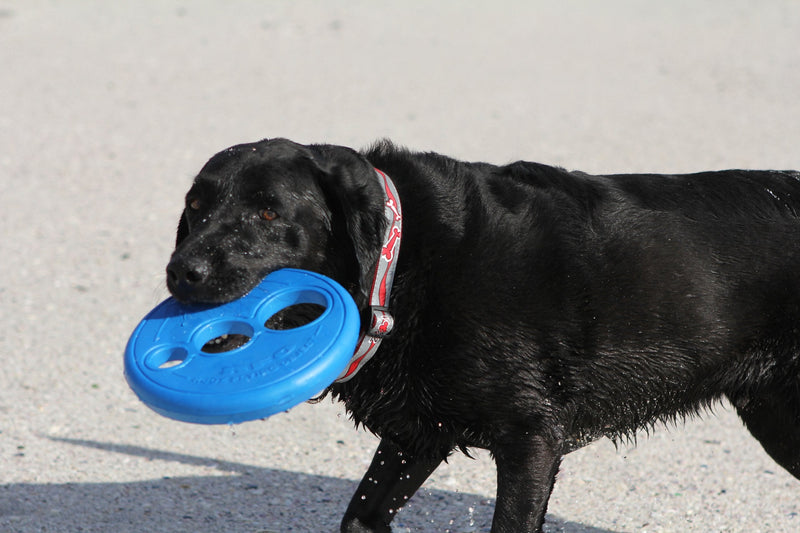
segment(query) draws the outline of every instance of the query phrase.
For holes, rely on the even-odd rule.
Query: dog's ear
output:
[[[334,218],[343,222],[358,266],[358,282],[361,295],[368,299],[371,288],[387,222],[384,213],[384,192],[373,167],[364,157],[349,148],[327,145],[310,146],[315,164],[320,171],[319,182],[334,213]]]
[[[186,211],[182,212],[177,230],[176,241],[176,247],[188,236],[189,232],[188,222],[187,221],[185,212]]]

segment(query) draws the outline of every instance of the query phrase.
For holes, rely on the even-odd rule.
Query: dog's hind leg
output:
[[[800,382],[793,388],[779,392],[772,392],[768,395],[762,396],[750,396],[731,400],[744,423],[754,437],[759,440],[766,452],[780,465],[800,480]]]
[[[555,481],[555,477],[560,463],[563,444],[539,437],[523,434],[502,446],[495,447],[492,451],[497,465],[497,498],[491,533],[541,533],[549,498]]]
[[[380,444],[370,465],[348,507],[341,525],[341,533],[387,533],[391,531],[390,523],[399,509],[403,506],[444,459],[417,459],[406,454],[398,447],[384,439]]]

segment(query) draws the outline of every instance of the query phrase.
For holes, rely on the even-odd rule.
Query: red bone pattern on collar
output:
[[[394,319],[387,309],[391,291],[402,232],[402,218],[400,200],[395,186],[386,174],[376,168],[375,171],[383,186],[385,202],[384,207],[384,214],[389,224],[384,235],[384,243],[378,261],[370,295],[370,303],[372,314],[370,328],[361,334],[355,351],[346,369],[334,382],[338,383],[345,382],[352,378],[376,352],[382,340],[392,329],[394,325]]]

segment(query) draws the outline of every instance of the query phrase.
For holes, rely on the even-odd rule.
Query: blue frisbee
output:
[[[359,336],[360,322],[358,308],[349,293],[335,281],[316,273],[292,269],[282,269],[269,275],[246,296],[223,305],[185,305],[170,297],[152,310],[135,329],[127,344],[124,357],[125,376],[131,388],[144,403],[160,414],[181,421],[205,424],[228,424],[263,418],[288,409],[307,400],[323,390],[339,376],[350,360]],[[314,304],[325,307],[319,317],[297,328],[281,330],[271,329],[265,325],[273,315],[294,304]],[[240,341],[231,349],[217,353],[210,346],[230,337]]]

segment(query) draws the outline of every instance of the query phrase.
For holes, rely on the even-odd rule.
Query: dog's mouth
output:
[[[249,293],[269,274],[281,267],[273,266],[256,270],[228,264],[224,265],[215,264],[213,259],[191,256],[187,257],[183,254],[174,254],[166,268],[166,282],[168,290],[175,299],[185,304],[220,305],[239,299]]]
[[[310,324],[322,316],[326,309],[323,305],[305,303],[291,305],[270,316],[263,325],[267,329],[281,331],[297,328]],[[246,345],[252,340],[251,336],[245,333],[226,333],[207,341],[201,348],[202,352],[208,354],[221,354],[236,350]]]
[[[326,308],[317,304],[295,304],[279,311],[267,319],[263,326],[267,329],[281,331],[302,327],[313,322],[323,314]],[[210,354],[227,353],[240,348],[250,342],[251,337],[245,334],[235,333],[228,333],[210,340],[202,347],[201,351]]]
[[[201,282],[185,279],[177,279],[168,269],[167,278],[167,287],[171,295],[180,302],[186,304],[213,305],[221,305],[239,299],[252,291],[266,275],[252,279],[248,276],[240,275],[227,276],[223,279],[206,279]]]

